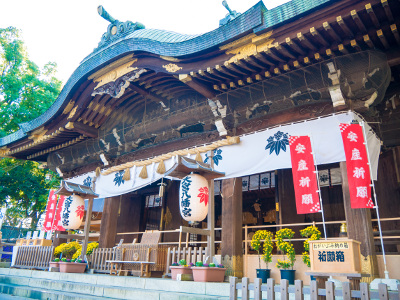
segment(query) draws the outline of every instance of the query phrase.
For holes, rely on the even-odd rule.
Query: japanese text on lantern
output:
[[[190,204],[190,200],[191,196],[189,193],[189,189],[192,182],[191,179],[192,178],[188,176],[183,179],[181,184],[182,186],[182,193],[181,198],[182,214],[186,217],[191,216],[191,209],[189,208]]]

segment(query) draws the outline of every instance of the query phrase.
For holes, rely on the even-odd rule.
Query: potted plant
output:
[[[290,240],[292,239],[295,234],[293,230],[286,228],[276,231],[276,243],[277,249],[281,251],[286,255],[286,259],[282,260],[278,259],[276,266],[280,269],[281,275],[281,279],[285,279],[289,280],[289,284],[294,284],[295,274],[295,270],[293,270],[295,259],[295,251],[293,245]],[[289,240],[284,242],[284,239]]]
[[[187,265],[187,263],[185,259],[183,259],[179,261],[179,263],[174,262],[170,267],[171,273],[171,278],[174,280],[176,280],[178,274],[188,274],[192,275],[192,271],[191,266],[194,264]]]
[[[304,250],[305,250],[302,254],[302,259],[305,264],[310,268],[309,241],[314,240],[319,240],[321,237],[321,233],[316,226],[308,226],[308,227],[300,231],[301,236],[304,237],[308,238],[308,239],[304,241]],[[315,280],[316,279],[312,276],[311,275],[311,280]]]
[[[77,260],[77,258],[80,254],[81,246],[78,242],[74,241],[73,242],[61,244],[60,246],[56,247],[55,252],[59,253],[60,252],[62,256],[61,260],[59,263],[60,272],[69,273],[84,273],[86,266],[86,262],[82,260]],[[78,249],[79,251],[79,255],[77,255]]]
[[[273,241],[272,243],[273,234],[269,231],[265,230],[259,230],[253,235],[251,243],[251,247],[258,252],[259,265],[259,269],[256,269],[257,274],[257,278],[262,278],[262,283],[266,283],[268,278],[270,278],[270,268],[269,270],[268,265],[272,260]],[[262,258],[266,265],[266,269],[261,269],[261,256],[260,254],[262,248]]]
[[[58,258],[54,258],[53,261],[50,262],[49,265],[50,263],[50,268],[59,268],[59,263],[60,259]]]
[[[224,268],[224,266],[220,264],[216,266],[212,263],[208,264],[204,264],[200,261],[195,263],[197,265],[192,267],[193,277],[194,281],[201,282],[223,282],[224,280],[226,268]]]

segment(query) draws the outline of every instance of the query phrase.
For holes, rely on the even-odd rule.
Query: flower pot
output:
[[[226,268],[210,267],[192,267],[193,277],[194,281],[201,282],[223,282],[224,280]]]
[[[270,269],[256,269],[257,277],[257,278],[261,278],[262,279],[262,283],[267,283],[267,279],[270,278]]]
[[[67,273],[82,273],[85,271],[86,267],[86,263],[65,262],[64,262],[59,262],[59,264],[60,272]]]
[[[176,280],[178,274],[192,274],[192,270],[191,267],[177,266],[170,266],[171,274],[171,276],[172,280]]]
[[[281,279],[287,279],[289,282],[289,284],[294,284],[295,276],[295,270],[290,270],[282,269],[280,270],[281,274]]]
[[[59,262],[49,262],[49,267],[55,268],[59,268]]]

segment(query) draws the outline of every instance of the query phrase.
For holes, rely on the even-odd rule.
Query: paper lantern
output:
[[[209,190],[208,186],[208,182],[203,176],[196,174],[190,174],[182,179],[180,187],[179,198],[180,212],[183,219],[187,221],[194,222],[199,222],[205,219],[207,215],[208,211]]]
[[[61,214],[61,218],[62,226],[66,229],[78,229],[81,225],[84,214],[84,202],[83,198],[79,196],[74,194],[66,197],[63,204]]]

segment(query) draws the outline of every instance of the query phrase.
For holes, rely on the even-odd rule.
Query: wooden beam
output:
[[[317,51],[317,49],[304,35],[300,32],[298,33],[297,34],[297,38],[301,43],[302,44],[304,45],[311,50],[316,51]]]
[[[243,208],[242,201],[242,178],[238,178],[222,179],[222,221],[221,244],[221,251],[222,257],[228,256],[233,263],[231,273],[227,275],[238,277],[243,277],[243,261],[241,258],[243,254],[242,237],[242,212]]]
[[[348,37],[353,37],[354,35],[350,29],[349,28],[344,21],[341,16],[337,16],[339,17],[336,17],[336,21],[342,30],[346,35]]]
[[[328,22],[324,22],[323,24],[323,28],[324,28],[326,32],[333,40],[338,42],[342,40],[341,39],[335,31],[330,25]]]
[[[98,129],[95,128],[81,123],[79,122],[68,122],[65,126],[66,129],[77,132],[91,138],[97,138],[98,136]]]
[[[84,229],[84,239],[82,245],[82,250],[80,258],[83,259],[85,259],[87,249],[89,234],[91,218],[93,205],[93,197],[89,197],[88,200],[88,205],[86,213],[86,217]]]
[[[365,5],[365,8],[368,14],[376,29],[380,28],[380,24],[378,20],[372,7],[371,3],[369,3]]]
[[[379,38],[385,49],[389,49],[389,45],[387,41],[385,36],[384,35],[382,30],[380,29],[378,30],[377,31],[377,35]]]
[[[400,45],[400,36],[398,31],[397,28],[396,24],[392,24],[390,27],[391,30],[398,44]]]
[[[317,31],[315,27],[311,27],[310,30],[311,35],[321,44],[326,47],[330,45],[329,44],[321,34],[320,35],[318,31]]]
[[[368,46],[370,48],[374,48],[374,44],[373,43],[369,37],[369,35],[367,34],[363,36],[364,43],[365,42]]]
[[[386,15],[390,22],[393,22],[394,20],[390,7],[387,0],[381,0],[381,3],[384,9]]]
[[[184,226],[180,226],[180,230],[179,231],[183,233],[189,233],[193,234],[202,235],[210,236],[210,230],[198,228],[188,227]]]
[[[134,91],[136,92],[145,98],[150,99],[156,102],[163,102],[166,100],[162,98],[156,96],[144,89],[132,82],[130,84],[130,88]]]
[[[115,196],[117,197],[112,197],[104,199],[104,207],[103,211],[108,212],[102,215],[102,221],[100,225],[100,231],[99,248],[112,248],[115,244],[116,240],[117,226],[118,216],[118,212],[120,201],[120,196]]]
[[[352,10],[351,13],[350,13],[359,30],[364,33],[367,33],[367,30],[364,24],[360,18],[356,10]]]

